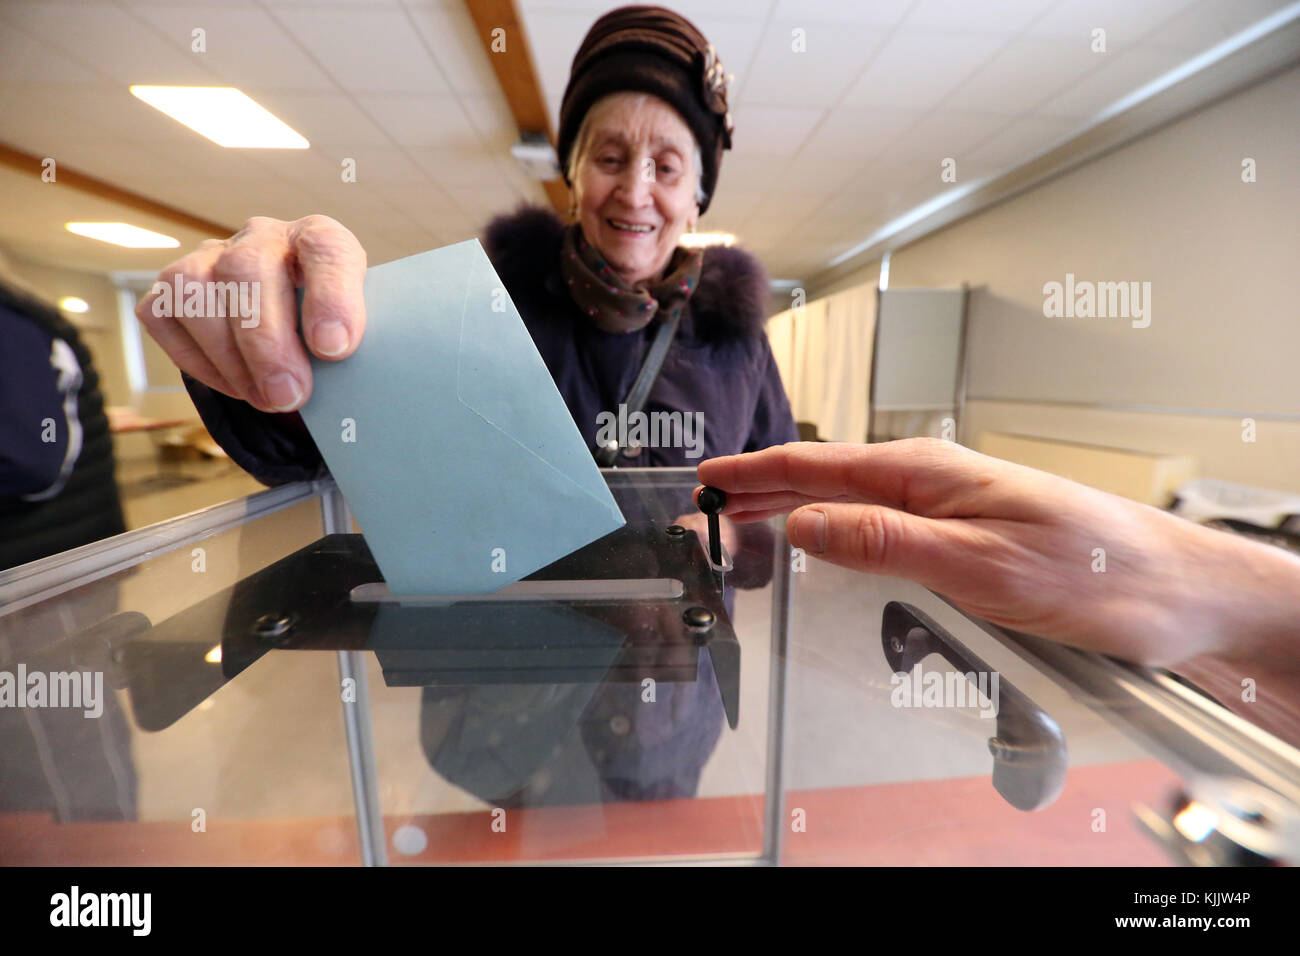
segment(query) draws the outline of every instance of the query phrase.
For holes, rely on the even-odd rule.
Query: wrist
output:
[[[1222,576],[1219,649],[1212,655],[1224,661],[1264,665],[1284,671],[1300,671],[1300,558],[1274,546],[1234,537],[1234,549],[1225,556],[1231,564],[1230,572]]]

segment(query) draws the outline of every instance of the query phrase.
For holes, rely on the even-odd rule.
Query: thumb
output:
[[[956,529],[948,522],[916,515],[879,505],[848,503],[819,503],[796,509],[787,519],[787,534],[792,544],[810,554],[846,568],[867,573],[903,577],[926,584],[944,576],[943,569],[962,553]]]

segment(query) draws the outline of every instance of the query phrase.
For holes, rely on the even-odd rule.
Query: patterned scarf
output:
[[[669,320],[679,314],[698,284],[704,250],[679,248],[672,254],[665,277],[643,290],[630,287],[619,277],[599,252],[584,237],[576,222],[566,228],[562,245],[561,265],[571,297],[602,331],[629,333],[642,329],[658,314]]]

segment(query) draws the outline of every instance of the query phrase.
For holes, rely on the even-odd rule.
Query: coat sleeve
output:
[[[34,323],[6,310],[0,310],[0,325],[5,346],[2,373],[0,377],[0,497],[12,497],[40,492],[56,484],[69,448],[71,430],[64,411],[64,397],[58,387],[58,370],[51,366],[52,337]]]
[[[263,484],[273,486],[301,480],[309,480],[327,475],[327,469],[315,443],[298,413],[279,414],[262,412],[245,402],[222,394],[186,374],[182,374],[184,384],[208,431],[234,462]]]
[[[799,440],[799,434],[771,347],[765,334],[757,337],[760,351],[757,364],[761,378],[758,398],[754,414],[754,423],[743,449],[744,452],[752,452],[771,446]]]

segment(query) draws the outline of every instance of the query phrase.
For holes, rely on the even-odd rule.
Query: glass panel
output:
[[[1294,802],[1300,782],[1300,753],[1256,729],[1233,730],[1240,722],[1185,688],[1186,706],[1160,685],[1168,678],[1032,639],[1017,640],[974,622],[932,593],[906,580],[862,575],[808,559],[805,571],[795,573],[789,665],[783,862],[802,864],[943,865],[1162,865],[1181,858],[1167,821],[1186,803],[1190,780],[1260,781]],[[937,631],[947,642],[924,636]]]
[[[748,531],[734,550],[725,603],[736,639],[721,620],[707,644],[697,644],[682,618],[683,600],[625,601],[615,613],[573,601],[554,624],[536,618],[536,626],[558,644],[582,644],[587,659],[570,658],[566,666],[505,671],[490,654],[440,673],[415,674],[417,665],[389,651],[366,656],[381,804],[388,834],[388,863],[757,858],[763,851],[773,535],[763,528]],[[707,534],[690,496],[697,483],[692,468],[606,472],[633,535],[597,555],[588,577],[673,577],[698,594],[668,526],[684,523]],[[512,641],[504,605],[495,606],[493,627],[477,636],[524,653],[529,641]],[[725,698],[738,704],[738,723],[729,727]]]
[[[891,864],[1158,864],[1195,853],[1214,863],[1233,859],[1218,834],[1177,846],[1178,808],[1212,797],[1258,806],[1278,837],[1300,795],[1300,754],[1161,676],[975,623],[925,589],[898,579],[862,576],[788,553],[779,518],[729,535],[725,591],[701,544],[707,522],[692,509],[690,468],[606,472],[629,526],[531,576],[549,588],[567,580],[667,579],[644,596],[613,599],[587,589],[567,600],[501,602],[488,597],[449,604],[363,599],[380,576],[360,535],[322,535],[320,486],[288,486],[0,573],[0,856],[13,863],[386,863],[705,860]],[[1275,857],[1249,809],[1230,821],[1240,847]]]
[[[320,504],[313,498],[215,533],[199,532],[205,513],[115,538],[5,574],[0,586],[0,696],[7,674],[11,696],[0,709],[0,853],[8,864],[151,864],[355,862],[359,855],[339,705],[337,664],[333,654],[269,655],[254,661],[222,661],[220,632],[151,630],[236,583],[320,536]],[[196,533],[163,535],[157,529],[189,522]],[[40,580],[46,596],[30,591]]]

